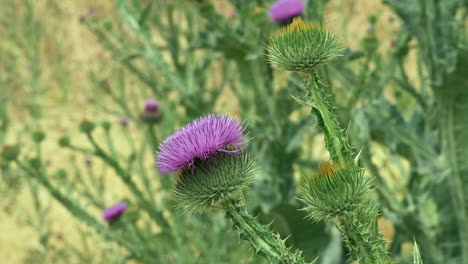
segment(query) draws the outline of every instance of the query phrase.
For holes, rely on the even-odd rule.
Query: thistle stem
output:
[[[334,114],[332,107],[325,92],[325,88],[318,76],[315,72],[305,77],[305,86],[309,94],[315,105],[312,111],[317,116],[318,123],[324,134],[326,147],[330,154],[330,159],[344,164],[348,163],[352,161],[352,155],[349,147],[341,132],[337,119]]]
[[[292,252],[290,248],[286,247],[285,241],[280,238],[279,235],[272,233],[267,227],[262,225],[253,217],[247,212],[246,207],[242,199],[230,199],[223,205],[226,210],[226,217],[232,221],[234,227],[239,233],[241,238],[249,242],[256,252],[266,258],[270,263],[289,264],[293,263],[298,264],[306,264],[305,260],[304,260],[300,251]]]
[[[357,214],[348,214],[337,219],[337,224],[341,232],[345,238],[344,240],[347,246],[350,251],[350,255],[360,263],[365,264],[393,264],[385,248],[385,240],[383,240],[382,236],[378,231],[372,232],[373,228],[369,228],[369,223],[364,223]],[[377,218],[370,220],[371,224],[377,229]]]

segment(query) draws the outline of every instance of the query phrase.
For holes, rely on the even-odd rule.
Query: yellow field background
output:
[[[41,79],[42,84],[51,84],[42,100],[44,120],[32,122],[22,107],[25,91],[21,89],[20,80],[12,80],[13,84],[19,88],[14,91],[10,111],[13,125],[6,140],[7,144],[16,142],[16,135],[22,131],[31,124],[38,126],[47,132],[47,139],[43,148],[50,167],[57,168],[69,161],[67,155],[61,156],[62,150],[55,144],[60,136],[67,134],[77,143],[83,145],[80,141],[81,137],[77,128],[80,121],[87,117],[96,120],[105,120],[104,115],[89,103],[88,98],[92,96],[87,75],[90,69],[98,69],[98,65],[105,65],[109,72],[103,71],[103,75],[110,74],[111,68],[118,66],[103,49],[92,34],[79,21],[78,17],[88,12],[88,8],[93,7],[98,17],[107,20],[114,21],[119,19],[113,1],[79,0],[36,0],[34,15],[45,31],[42,46],[41,68],[43,72]],[[348,46],[357,47],[368,26],[367,17],[372,14],[380,17],[377,27],[382,49],[388,49],[391,41],[391,33],[398,28],[398,21],[390,25],[387,19],[391,14],[388,8],[382,5],[379,0],[330,0],[327,10],[326,25],[336,31],[338,36],[342,36]],[[29,249],[37,247],[37,234],[26,222],[26,216],[32,212],[33,208],[32,198],[26,184],[24,184],[13,206],[0,194],[0,263],[11,264],[20,263]],[[85,228],[72,218],[67,211],[49,197],[45,192],[41,192],[44,203],[50,204],[52,208],[46,223],[51,229],[52,243],[60,245],[64,236],[71,242],[79,239],[77,228]],[[51,60],[57,53],[57,42],[63,49],[63,59],[64,70],[70,78],[69,83],[70,99],[64,105],[62,95],[63,87],[57,86],[57,72]],[[0,14],[4,17],[14,16],[25,12],[20,0],[0,0]],[[107,193],[108,200],[119,200],[127,195],[124,187],[117,179],[110,183],[115,186],[115,193]],[[3,38],[4,32],[0,32],[0,48],[19,53],[15,44]],[[8,1],[13,1],[17,7],[16,14],[5,13],[1,8]],[[27,64],[21,57],[17,57],[18,66],[25,69],[19,73],[27,76]],[[229,7],[222,1],[215,0],[220,11],[229,13]],[[96,236],[96,244],[88,249],[99,255],[100,241]],[[392,232],[391,227],[383,222],[385,232]],[[84,165],[84,157],[78,156],[76,161]],[[148,168],[153,167],[153,162],[148,154]],[[115,139],[118,148],[128,148],[117,143],[123,140]],[[110,179],[116,179],[110,170]],[[93,212],[94,216],[99,217],[100,212]],[[23,148],[23,155],[29,151]],[[101,166],[97,161],[93,166]]]

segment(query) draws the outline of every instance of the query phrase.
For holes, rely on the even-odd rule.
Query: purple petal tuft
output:
[[[157,162],[157,166],[161,174],[166,175],[186,167],[193,167],[196,160],[204,160],[208,159],[214,154],[219,151],[237,153],[244,147],[245,143],[242,138],[244,129],[237,121],[224,115],[218,114],[212,114],[195,120],[170,136],[162,143],[156,158]],[[236,149],[228,149],[228,147],[233,147]]]
[[[127,204],[122,202],[111,206],[104,210],[102,217],[105,221],[112,221],[117,219],[125,212],[127,208]]]
[[[292,19],[294,17],[299,16],[303,13],[305,9],[305,5],[303,1],[301,0],[281,0],[277,1],[270,7],[269,12],[270,17],[273,21],[282,23],[281,22]]]

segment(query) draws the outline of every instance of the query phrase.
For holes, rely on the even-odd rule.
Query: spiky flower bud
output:
[[[64,136],[59,139],[58,144],[62,147],[66,147],[70,146],[70,138],[68,136]]]
[[[111,123],[108,121],[103,121],[102,123],[102,127],[107,131],[109,131],[111,127]]]
[[[217,204],[237,193],[251,183],[255,168],[255,163],[252,157],[242,151],[245,144],[242,133],[244,129],[237,121],[226,116],[217,114],[212,114],[194,121],[164,140],[157,155],[157,166],[162,174],[167,174],[181,170],[176,187],[176,195],[185,211],[198,212],[206,207]]]
[[[11,146],[9,145],[4,145],[2,151],[2,157],[7,161],[12,161],[16,160],[19,155],[20,151],[20,146],[18,145]]]
[[[42,131],[34,131],[32,134],[32,138],[34,142],[38,143],[42,142],[45,138],[45,133]]]
[[[322,165],[318,173],[312,177],[308,178],[302,188],[302,192],[301,199],[305,205],[304,210],[308,213],[310,218],[316,221],[321,221],[340,216],[346,213],[357,210],[364,206],[368,205],[367,201],[369,201],[371,193],[371,180],[365,176],[363,170],[352,165],[342,166],[328,162]]]
[[[87,120],[83,120],[80,125],[80,130],[84,133],[90,133],[94,130],[95,126],[96,125],[92,122]]]
[[[306,23],[299,17],[296,17],[291,24],[283,28],[270,39],[270,43],[267,47],[269,60],[272,65],[277,68],[292,71],[306,72],[313,71],[316,67],[332,60],[338,56],[340,56],[341,48],[335,35],[318,25]]]

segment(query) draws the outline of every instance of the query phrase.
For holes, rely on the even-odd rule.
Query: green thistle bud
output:
[[[302,188],[302,194],[300,198],[305,205],[304,210],[308,212],[310,218],[319,221],[325,220],[343,215],[352,211],[361,210],[363,206],[367,206],[368,202],[371,198],[371,190],[370,186],[371,182],[369,178],[365,177],[363,170],[352,165],[343,167],[327,162],[321,166],[319,172],[314,176],[306,180]]]
[[[296,17],[291,24],[281,30],[270,39],[270,43],[267,47],[268,53],[268,59],[273,66],[284,70],[305,72],[313,70],[318,66],[332,60],[341,54],[341,48],[335,35],[318,25],[304,23],[300,17]]]
[[[92,122],[87,120],[83,120],[80,125],[80,130],[84,133],[90,133],[94,130],[95,126],[96,125]]]
[[[101,122],[103,123],[101,124],[103,128],[107,131],[110,130],[111,126],[111,123],[108,121],[103,121],[105,122]]]
[[[367,33],[365,37],[361,40],[361,45],[363,49],[370,53],[372,53],[376,51],[378,49],[379,45],[379,41],[374,33]]]
[[[38,143],[42,142],[45,138],[45,133],[42,131],[36,131],[32,133],[32,138],[34,142]]]
[[[20,147],[21,146],[17,145],[12,146],[6,145],[3,146],[2,155],[3,159],[4,159],[7,161],[12,161],[16,160],[19,155],[20,151]]]
[[[66,147],[70,146],[70,138],[68,136],[64,136],[59,139],[58,144],[62,147]]]
[[[207,161],[198,161],[194,169],[188,168],[184,169],[181,173],[175,188],[175,193],[178,200],[180,200],[180,205],[185,212],[197,213],[210,206],[222,205],[223,201],[238,194],[252,183],[256,169],[256,163],[252,157],[244,152],[240,154],[234,154],[220,152]]]

